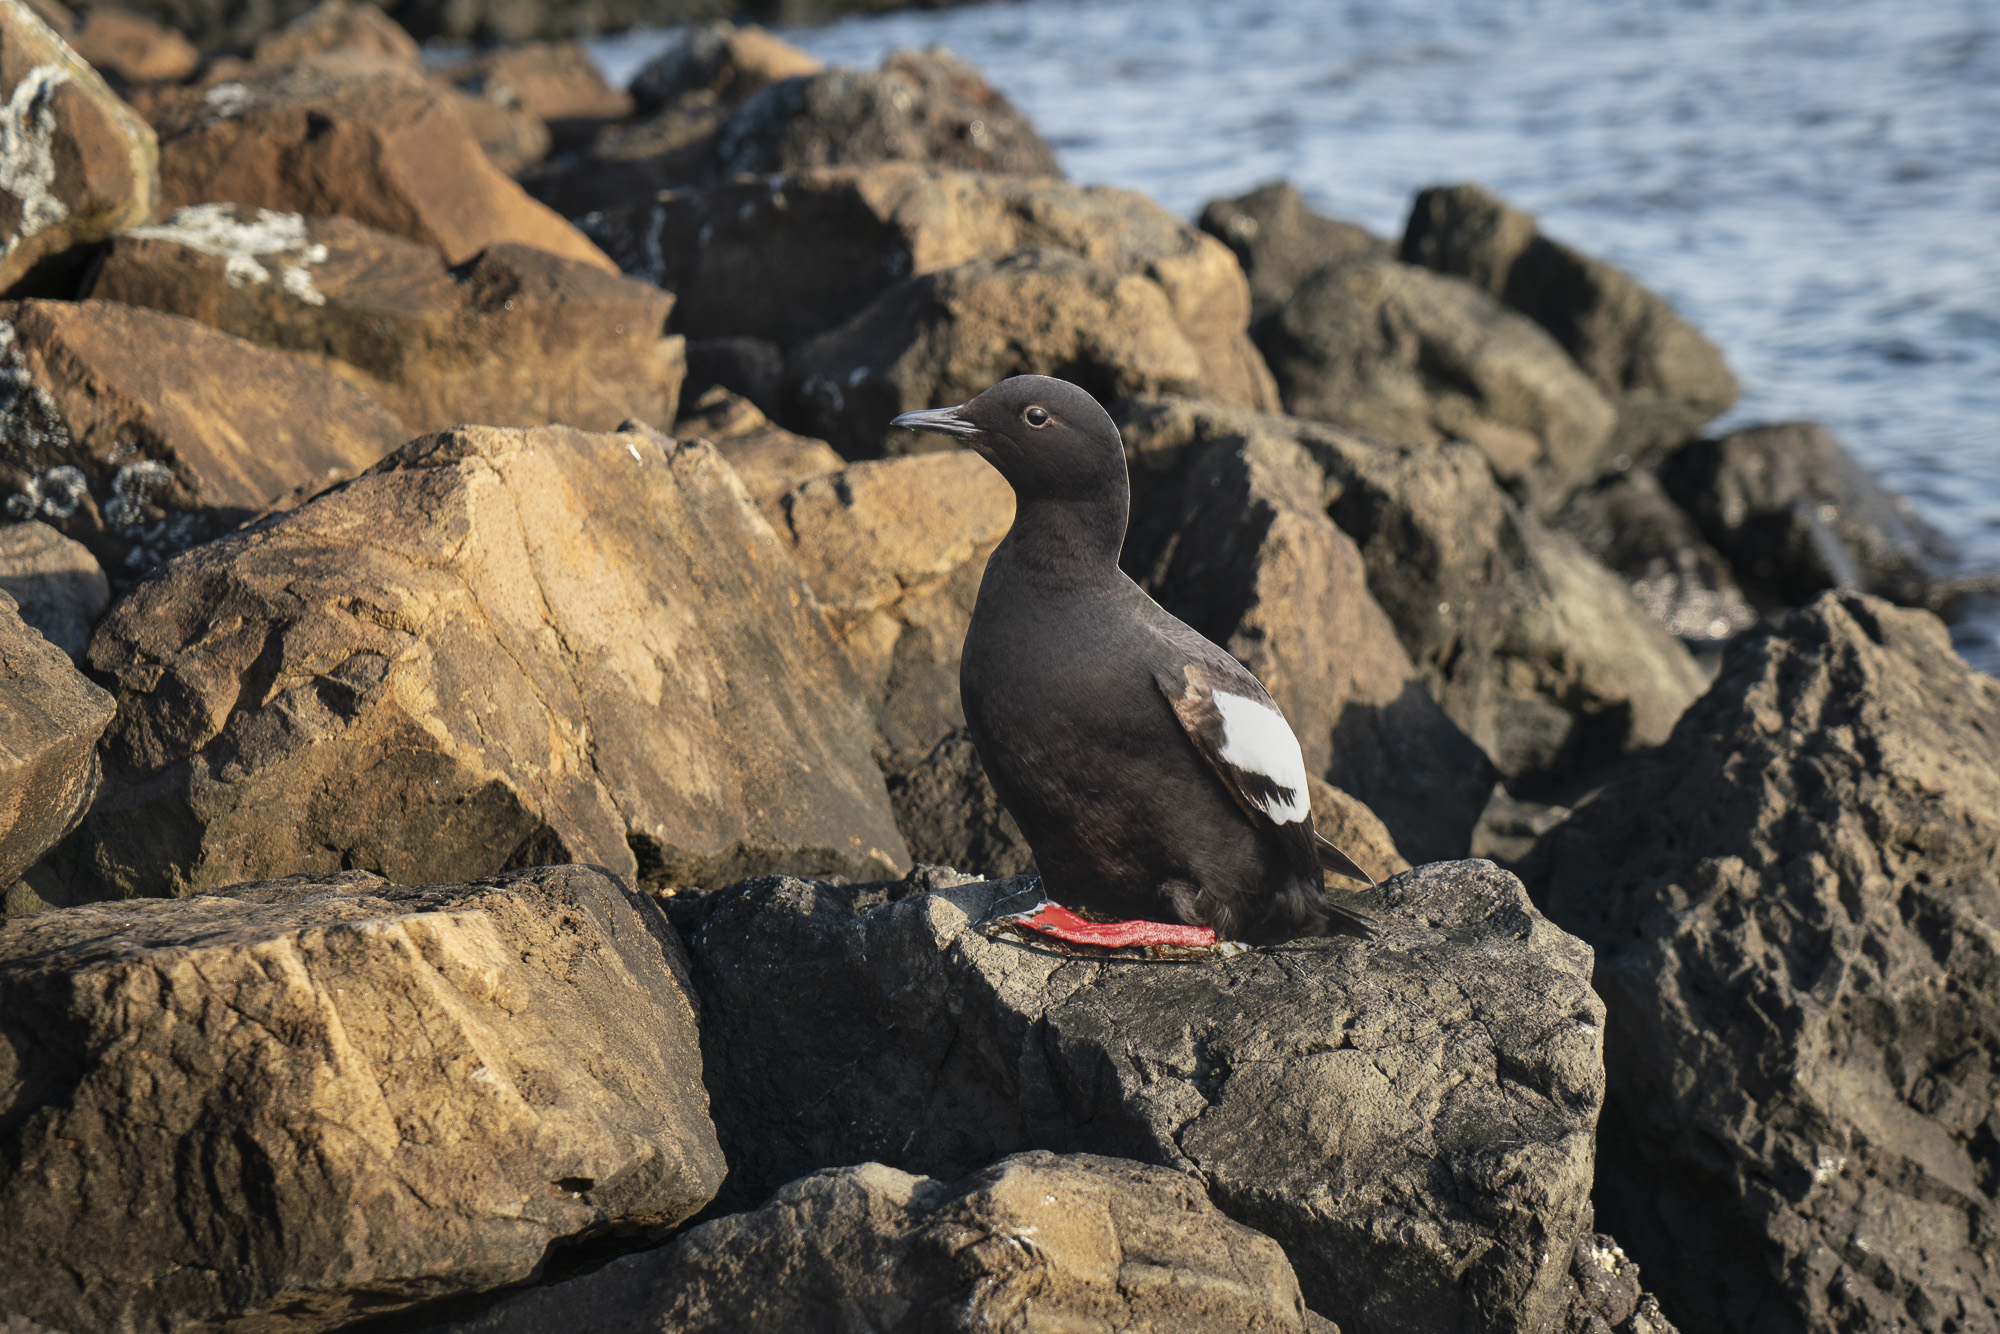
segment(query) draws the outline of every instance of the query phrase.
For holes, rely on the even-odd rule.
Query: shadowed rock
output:
[[[1992,928],[2000,913],[2000,683],[1965,666],[1936,618],[1860,595],[1831,593],[1732,644],[1718,681],[1659,751],[1639,758],[1594,801],[1548,835],[1522,873],[1555,918],[1597,945],[1596,984],[1609,1010],[1606,1057],[1611,1093],[1603,1126],[1597,1206],[1677,1319],[1691,1329],[1768,1334],[1899,1328],[1930,1334],[1984,1327],[1999,1304],[1994,1093],[2000,1086],[2000,978]]]
[[[179,551],[229,530],[298,488],[314,489],[371,465],[410,436],[403,423],[350,384],[304,360],[262,348],[186,319],[100,300],[77,302],[34,301],[0,304],[0,508],[7,519],[40,519],[87,546],[114,582],[132,579]]]
[[[689,908],[709,1088],[731,1167],[728,1201],[754,1202],[778,1183],[826,1166],[870,1160],[949,1178],[1028,1147],[1112,1154],[1192,1172],[1225,1214],[1279,1241],[1310,1304],[1351,1334],[1422,1329],[1542,1330],[1563,1311],[1572,1252],[1585,1222],[1600,1087],[1600,1005],[1588,987],[1589,951],[1536,915],[1517,881],[1486,864],[1460,861],[1411,871],[1352,901],[1382,919],[1380,940],[1312,940],[1189,965],[1071,959],[981,933],[973,924],[1001,905],[1025,906],[1035,889],[1020,882],[956,884],[929,871],[900,886],[834,886],[781,878],[735,887]],[[803,1012],[819,1017],[806,1027],[782,1019]]]
[[[763,1208],[706,1223],[664,1250],[615,1262],[589,1276],[515,1299],[447,1334],[532,1334],[580,1320],[604,1334],[640,1334],[658,1329],[773,1334],[839,1334],[860,1327],[891,1334],[1031,1328],[1204,1331],[1220,1333],[1330,1330],[1306,1310],[1292,1271],[1277,1243],[1223,1217],[1187,1176],[1166,1169],[1094,1156],[1029,1152],[951,1184],[872,1163],[822,1172],[787,1185]]]
[[[87,10],[73,30],[62,34],[74,51],[109,80],[121,85],[160,80],[178,80],[191,75],[199,65],[199,51],[178,32],[130,11],[93,6]]]
[[[186,316],[257,343],[310,357],[360,388],[417,432],[462,424],[525,426],[556,422],[605,432],[634,417],[663,428],[673,421],[684,364],[682,339],[662,336],[673,296],[582,262],[509,242],[491,246],[462,268],[450,269],[433,249],[343,218],[308,218],[231,205],[202,205],[180,211],[162,225],[135,229],[115,239],[96,275],[92,295]]]
[[[704,1205],[724,1173],[700,1078],[696,1019],[673,931],[650,903],[596,869],[566,865],[478,882],[406,890],[361,872],[238,885],[218,897],[68,908],[0,924],[0,1158],[0,1307],[69,1334],[112,1329],[180,1329],[262,1319],[262,1327],[315,1332],[425,1300],[525,1281],[555,1243],[609,1230],[660,1236]]]
[[[875,731],[850,668],[785,551],[715,451],[643,432],[593,435],[547,426],[521,431],[469,428],[415,440],[369,473],[287,513],[191,553],[115,607],[93,643],[92,665],[116,682],[124,719],[108,744],[118,783],[66,848],[65,876],[102,894],[186,894],[282,871],[371,868],[403,884],[475,876],[522,864],[581,861],[669,883],[720,883],[734,875],[795,866],[853,875],[906,864],[870,745]]]
[[[1475,184],[1427,189],[1416,197],[1401,245],[1401,259],[1465,278],[1546,328],[1617,407],[1617,424],[1605,455],[1632,458],[1688,440],[1706,422],[1733,407],[1740,387],[1718,348],[1677,314],[1664,299],[1618,269],[1540,234],[1533,216],[1513,208]]]
[[[1288,181],[1278,181],[1233,199],[1211,199],[1200,215],[1200,228],[1230,246],[1250,282],[1254,319],[1263,319],[1283,307],[1301,282],[1326,264],[1354,255],[1392,256],[1395,247],[1360,226],[1317,214]]]
[[[699,99],[732,107],[781,79],[819,74],[824,65],[815,57],[754,24],[739,25],[723,22],[688,25],[673,34],[668,45],[632,78],[629,91],[640,110],[650,112],[667,106]]]
[[[115,713],[112,698],[77,672],[62,651],[20,620],[12,597],[0,590],[0,892],[77,824],[96,791],[101,773],[96,743]]]
[[[75,251],[153,213],[159,186],[155,134],[49,26],[20,0],[0,0],[0,139],[5,188],[0,190],[0,293],[67,295],[81,265]]]
[[[75,660],[82,660],[92,629],[109,602],[109,586],[102,569],[86,547],[68,539],[43,522],[0,523],[0,589],[14,598],[21,620]]]

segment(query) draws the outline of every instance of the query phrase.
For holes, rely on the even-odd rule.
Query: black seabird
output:
[[[1260,944],[1329,933],[1373,934],[1366,918],[1325,899],[1323,868],[1366,881],[1357,865],[1313,830],[1304,760],[1296,738],[1267,691],[1236,659],[1154,603],[1119,567],[1131,493],[1120,432],[1103,408],[1080,387],[1048,376],[1008,378],[958,407],[903,413],[894,425],[954,437],[978,452],[1010,483],[1018,499],[1015,521],[987,564],[961,657],[961,695],[970,735],[998,794],[1032,846],[1048,895],[1058,903],[1119,919],[1115,930],[1081,924],[1060,910],[1026,916],[1024,924],[1056,936],[1096,944],[1189,944],[1220,939]]]

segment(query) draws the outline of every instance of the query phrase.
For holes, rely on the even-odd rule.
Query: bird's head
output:
[[[1123,497],[1128,486],[1122,439],[1109,414],[1088,392],[1067,381],[1040,375],[1021,375],[1004,380],[957,407],[906,412],[894,418],[894,426],[946,435],[975,450],[1000,472],[1021,500]]]

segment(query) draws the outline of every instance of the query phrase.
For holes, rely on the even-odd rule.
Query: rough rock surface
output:
[[[369,473],[285,514],[190,553],[115,607],[93,642],[92,665],[116,683],[122,716],[105,752],[117,783],[66,846],[65,876],[115,894],[186,894],[282,871],[370,868],[402,884],[475,876],[515,865],[577,860],[671,884],[710,883],[786,867],[853,875],[906,864],[882,781],[869,752],[874,732],[857,682],[784,550],[716,452],[637,430],[598,436],[549,426],[520,431],[470,428],[415,440]]]
[[[1925,1334],[1991,1328],[2000,1320],[2000,1153],[1992,1111],[2000,1077],[2000,997],[1993,936],[2000,900],[2000,683],[1965,666],[1936,618],[1861,595],[1831,593],[1732,644],[1719,679],[1661,750],[1645,756],[1545,840],[1523,873],[1551,914],[1598,947],[1597,986],[1607,1002],[1610,1099],[1603,1127],[1598,1214],[1643,1265],[1670,1314],[1691,1329],[1766,1334],[1900,1328]]]
[[[1672,634],[1695,647],[1715,647],[1753,623],[1757,615],[1737,583],[1729,563],[1704,540],[1692,516],[1670,499],[1655,472],[1642,465],[1608,474],[1574,494],[1550,524],[1574,537],[1593,557],[1624,577],[1639,603]]]
[[[824,69],[821,61],[755,24],[737,25],[722,21],[685,26],[674,33],[668,45],[633,77],[628,90],[640,110],[650,112],[671,105],[701,100],[732,107],[781,79],[814,75]]]
[[[1254,318],[1263,319],[1281,309],[1304,279],[1326,264],[1354,255],[1393,256],[1394,246],[1357,225],[1317,214],[1289,182],[1279,180],[1236,198],[1210,200],[1200,215],[1201,229],[1231,247],[1250,282]]]
[[[1628,750],[1660,743],[1706,682],[1688,651],[1647,615],[1619,580],[1564,536],[1550,532],[1499,488],[1482,455],[1468,445],[1384,447],[1317,423],[1157,398],[1126,404],[1119,416],[1135,478],[1171,478],[1198,464],[1205,448],[1270,438],[1297,445],[1321,473],[1320,504],[1363,554],[1369,589],[1445,713],[1510,777],[1585,768]],[[1336,778],[1388,820],[1405,850],[1418,857],[1387,805],[1353,779]]]
[[[1686,445],[1662,464],[1662,479],[1673,498],[1695,515],[1705,535],[1720,548],[1755,591],[1773,601],[1797,606],[1830,588],[1865,591],[1911,606],[1943,599],[1940,579],[1956,558],[1949,542],[1918,515],[1909,501],[1888,491],[1819,423],[1799,422],[1754,427]]]
[[[1385,257],[1364,254],[1321,267],[1301,283],[1279,311],[1257,327],[1257,338],[1280,388],[1287,413],[1334,423],[1396,445],[1464,439],[1478,446],[1496,474],[1522,499],[1545,513],[1604,468],[1616,414],[1609,401],[1546,332],[1471,284]]]
[[[41,519],[86,545],[114,580],[130,579],[178,551],[235,526],[293,490],[368,467],[410,436],[403,423],[349,384],[303,360],[260,348],[192,321],[107,301],[30,301],[0,304],[0,505],[7,520]]]
[[[418,67],[422,61],[422,50],[418,42],[371,0],[323,0],[284,25],[260,36],[252,48],[250,64],[263,70],[278,70],[329,52],[359,54]]]
[[[1568,1308],[1561,1323],[1551,1328],[1553,1334],[1679,1334],[1662,1312],[1656,1297],[1642,1288],[1639,1266],[1633,1263],[1613,1237],[1586,1229],[1578,1238],[1570,1267]]]
[[[0,153],[0,293],[57,282],[75,266],[70,253],[152,213],[159,185],[155,134],[57,34],[20,0],[0,0]]]
[[[949,448],[940,438],[888,426],[902,411],[963,402],[1002,379],[1022,373],[1052,374],[1075,382],[1104,402],[1132,394],[1199,394],[1204,383],[1202,359],[1174,322],[1171,306],[1159,285],[1136,275],[1123,275],[1064,250],[1038,248],[978,259],[892,287],[851,322],[797,346],[788,362],[789,415],[807,432],[826,439],[849,458]]]
[[[707,441],[731,464],[753,498],[782,536],[787,527],[782,502],[785,495],[806,479],[843,469],[848,464],[828,443],[792,433],[773,423],[751,401],[715,385],[702,394],[675,424],[674,435],[679,439]]]
[[[635,106],[630,95],[608,85],[587,50],[577,42],[531,42],[481,53],[468,60],[436,71],[438,76],[484,99],[520,108],[548,125],[559,140],[586,133],[592,125],[628,117]]]
[[[787,1185],[763,1208],[706,1223],[661,1251],[624,1259],[581,1279],[519,1297],[448,1334],[532,1334],[581,1322],[603,1334],[641,1334],[664,1329],[683,1334],[839,1334],[859,1328],[891,1334],[1014,1329],[1211,1331],[1215,1334],[1323,1330],[1306,1311],[1296,1279],[1276,1242],[1222,1216],[1189,1177],[1167,1169],[1101,1157],[1029,1151],[953,1184],[871,1163],[825,1171]]]
[[[926,753],[914,757],[906,752],[885,759],[885,776],[898,823],[915,861],[950,867],[992,879],[1028,873],[1035,867],[1033,853],[1015,819],[1006,811],[979,758],[968,731],[963,726],[949,731]]]
[[[417,433],[464,423],[521,427],[556,422],[605,432],[634,417],[663,428],[673,421],[684,364],[682,339],[662,336],[674,300],[670,293],[575,260],[512,243],[495,244],[454,270],[431,248],[339,217],[313,219],[225,204],[192,206],[158,226],[134,229],[115,239],[95,278],[92,295],[189,317],[262,345],[305,355],[362,389]]]
[[[194,72],[199,63],[199,52],[182,34],[129,11],[92,6],[72,31],[62,34],[73,50],[106,78],[124,84],[185,78]]]
[[[613,270],[616,266],[572,226],[493,167],[455,106],[451,92],[393,61],[335,63],[308,63],[187,92],[153,114],[160,136],[161,205],[167,210],[220,201],[308,216],[339,215],[430,246],[456,265],[492,245],[512,241]]]
[[[1411,863],[1400,850],[1386,825],[1370,808],[1353,795],[1318,778],[1309,778],[1311,808],[1315,830],[1334,843],[1378,883],[1411,868]],[[1354,889],[1352,883],[1343,888]]]
[[[1426,189],[1417,196],[1400,248],[1403,260],[1465,278],[1544,326],[1617,407],[1618,421],[1607,453],[1636,460],[1648,451],[1679,444],[1736,403],[1740,387],[1719,350],[1659,296],[1622,271],[1540,234],[1533,216],[1511,207],[1477,184]]]
[[[1035,246],[1066,251],[1117,274],[1143,277],[1164,292],[1176,326],[1197,354],[1209,396],[1251,407],[1276,408],[1277,389],[1247,333],[1251,301],[1245,278],[1224,247],[1134,191],[887,163],[872,167],[811,171],[776,181],[745,182],[673,193],[608,212],[590,225],[592,233],[627,269],[678,293],[675,327],[693,339],[750,336],[788,346],[844,323],[900,281],[979,259]]]
[[[696,1020],[672,931],[652,905],[595,868],[565,865],[466,884],[407,889],[360,872],[239,885],[218,897],[75,907],[0,924],[0,1215],[0,1307],[69,1334],[115,1329],[180,1329],[264,1316],[253,1328],[319,1330],[425,1299],[519,1282],[536,1272],[552,1244],[607,1229],[662,1234],[706,1204],[724,1173],[701,1082]]]
[[[1308,1303],[1350,1334],[1443,1329],[1541,1330],[1561,1314],[1573,1246],[1586,1224],[1595,1124],[1602,1091],[1601,1005],[1589,988],[1590,951],[1534,913],[1518,881],[1485,863],[1458,861],[1411,871],[1354,900],[1383,920],[1380,940],[1314,940],[1186,965],[1067,958],[974,928],[996,905],[1029,903],[1032,886],[917,875],[900,886],[837,886],[779,878],[730,889],[701,903],[689,940],[703,1009],[706,1076],[731,1169],[727,1200],[753,1202],[778,1183],[827,1166],[871,1160],[948,1179],[1025,1147],[1117,1155],[1192,1172],[1225,1214],[1278,1240],[1293,1264]]]
[[[102,569],[88,549],[40,521],[0,522],[0,590],[13,598],[21,620],[77,661],[85,652],[92,629],[109,602],[109,586]]]
[[[1390,827],[1396,844],[1419,862],[1464,856],[1496,775],[1485,754],[1433,700],[1390,620],[1369,592],[1368,571],[1357,547],[1326,515],[1325,474],[1304,445],[1267,429],[1215,443],[1188,464],[1173,494],[1150,498],[1123,555],[1127,567],[1162,606],[1235,655],[1273,694],[1300,740],[1308,769],[1352,794]],[[1157,448],[1140,453],[1140,469]]]
[[[100,774],[97,741],[111,721],[115,707],[110,696],[79,673],[62,652],[19,618],[13,598],[0,590],[0,890],[4,890],[78,822],[95,793]],[[11,1231],[19,1222],[8,1214]]]
[[[714,179],[796,172],[812,167],[899,161],[1030,176],[1060,176],[1056,156],[1027,119],[974,68],[939,46],[922,52],[893,51],[875,72],[836,68],[814,75],[781,79],[751,96],[723,123],[714,148]]]

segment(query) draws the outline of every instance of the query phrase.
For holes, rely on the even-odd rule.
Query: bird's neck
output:
[[[1116,577],[1129,514],[1129,495],[1122,490],[1114,495],[1087,497],[1036,497],[1018,501],[1015,520],[1005,539],[1011,561],[1040,582],[1074,587]]]

